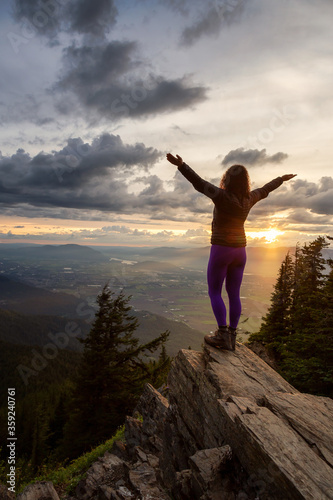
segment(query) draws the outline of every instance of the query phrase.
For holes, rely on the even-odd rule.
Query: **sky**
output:
[[[202,177],[218,185],[223,172],[234,163],[241,163],[248,168],[253,190],[283,174],[298,174],[253,208],[245,225],[249,245],[291,246],[313,240],[319,235],[332,235],[333,205],[332,151],[333,107],[333,61],[332,0],[162,0],[2,0],[0,8],[1,49],[0,57],[1,71],[0,123],[1,129],[0,182],[0,243],[17,243],[195,247],[209,245],[213,206],[211,200],[198,193],[165,158],[167,152],[178,154]]]

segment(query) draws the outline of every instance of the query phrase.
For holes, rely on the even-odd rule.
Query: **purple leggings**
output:
[[[226,308],[222,296],[222,285],[226,279],[226,289],[229,300],[229,323],[231,328],[236,328],[241,314],[240,288],[242,281],[244,269],[246,262],[246,252],[245,247],[230,247],[218,245],[212,245],[211,248],[207,271],[208,291],[212,307],[218,326],[226,325]]]

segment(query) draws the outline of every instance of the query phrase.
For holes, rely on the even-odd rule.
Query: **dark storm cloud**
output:
[[[288,216],[287,223],[304,224],[310,224],[308,223],[319,225],[328,225],[332,223],[332,216],[328,215],[320,215],[312,213],[308,210],[304,210],[304,208],[294,208]],[[331,229],[332,231],[332,226]]]
[[[223,20],[222,18],[218,16],[215,8],[211,7],[206,13],[191,26],[184,29],[181,36],[181,44],[185,46],[189,46],[194,44],[200,38],[205,35],[211,36],[219,33]]]
[[[136,42],[123,42],[113,41],[108,43],[93,46],[69,47],[64,51],[64,71],[53,90],[60,92],[66,92],[78,100],[83,109],[91,114],[93,110],[97,115],[116,120],[126,117],[143,117],[157,113],[173,111],[190,107],[206,99],[206,88],[201,86],[194,86],[186,76],[175,80],[169,80],[153,74],[142,76],[145,70],[145,66],[136,56]],[[63,113],[67,113],[70,106],[64,105],[63,94],[58,106],[58,110]],[[90,119],[94,118],[90,114]]]
[[[17,123],[27,121],[31,124],[32,123],[38,126],[43,126],[54,122],[55,120],[49,113],[46,106],[44,104],[43,99],[37,99],[34,95],[29,94],[24,96],[19,97],[17,101],[12,103],[8,102],[0,102],[0,122],[3,126],[4,124]]]
[[[80,139],[70,139],[66,147],[59,151],[53,151],[51,155],[42,152],[32,158],[20,148],[12,157],[0,157],[0,181],[1,203],[6,206],[15,205],[25,203],[35,206],[51,206],[107,210],[114,205],[114,200],[110,199],[111,193],[115,199],[121,200],[122,196],[126,194],[127,188],[126,182],[116,177],[125,176],[142,170],[146,171],[160,158],[161,154],[153,148],[148,148],[143,144],[128,145],[124,144],[119,136],[105,134],[90,144],[86,144]],[[121,202],[126,205],[126,198]]]
[[[197,18],[192,25],[185,28],[181,36],[181,44],[185,46],[192,45],[204,36],[213,36],[218,34],[224,26],[230,25],[239,21],[244,11],[245,0],[213,0],[199,6],[205,5],[205,9],[202,13],[201,8],[197,14]]]
[[[84,217],[103,218],[103,213],[126,214],[146,214],[148,218],[164,219],[169,217],[177,220],[179,213],[182,219],[189,208],[193,213],[205,216],[210,210],[209,200],[202,198],[180,174],[176,172],[174,190],[167,192],[161,179],[156,175],[149,175],[149,170],[161,157],[161,153],[142,144],[127,145],[117,136],[106,134],[89,144],[83,143],[82,139],[71,139],[65,148],[48,154],[43,152],[32,157],[22,149],[10,157],[0,157],[0,203],[5,213],[13,215],[23,215],[30,217],[81,218],[84,211]]]
[[[188,15],[191,4],[193,5],[196,2],[189,0],[160,0],[160,3],[174,11],[175,11],[184,15]]]
[[[100,35],[101,33],[109,31],[109,28],[115,24],[117,15],[117,10],[112,0],[77,0],[77,1],[69,4],[68,11],[71,21],[71,30],[81,33]]]
[[[164,183],[158,175],[152,175],[149,170],[162,158],[162,153],[143,144],[125,145],[119,136],[105,134],[89,143],[85,143],[79,138],[69,140],[67,146],[62,149],[48,153],[41,152],[33,157],[20,148],[12,157],[0,156],[0,203],[5,214],[22,215],[29,217],[46,217],[100,220],[105,218],[105,214],[112,213],[116,216],[144,214],[148,219],[163,220],[192,221],[208,224],[212,214],[213,206],[210,200],[193,189],[192,185],[176,170],[170,191],[170,183]],[[289,219],[284,218],[282,224],[295,223],[296,216],[302,224],[316,225],[329,222],[330,218],[314,216],[316,214],[333,215],[332,199],[333,195],[333,177],[323,177],[318,184],[300,179],[286,183],[253,208],[250,219],[259,224],[277,212],[293,209]],[[299,216],[303,210],[302,221]]]
[[[255,221],[257,217],[265,217],[272,215],[276,212],[292,209],[292,213],[283,221],[294,223],[296,215],[299,221],[301,212],[303,212],[301,223],[318,224],[323,216],[329,217],[324,222],[328,222],[333,214],[333,177],[322,177],[318,183],[310,182],[305,180],[299,179],[284,184],[279,188],[270,194],[268,198],[256,205],[251,212],[249,220]],[[320,218],[314,216],[317,214]]]
[[[116,22],[117,10],[114,4],[113,0],[72,0],[68,2],[65,0],[15,0],[14,4],[13,13],[15,20],[26,25],[26,28],[37,34],[42,35],[54,40],[60,32],[65,32],[94,35],[100,37],[104,37],[105,35]]]
[[[270,156],[266,154],[266,149],[259,150],[257,149],[250,149],[246,150],[243,148],[237,148],[239,149],[232,150],[225,156],[221,163],[221,164],[225,166],[233,164],[243,164],[246,166],[257,166],[262,165],[268,163],[280,163],[289,157],[286,153],[280,152]]]

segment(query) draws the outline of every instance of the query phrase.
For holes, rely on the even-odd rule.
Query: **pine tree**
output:
[[[147,344],[139,344],[139,339],[133,336],[138,324],[138,319],[130,314],[131,308],[128,304],[131,297],[127,297],[121,292],[117,296],[105,285],[97,300],[99,307],[89,335],[82,342],[85,347],[71,406],[71,417],[65,428],[63,452],[70,458],[109,438],[123,422],[126,415],[131,414],[146,382],[151,382],[157,372],[161,367],[161,363],[157,363],[152,371],[150,362],[144,361],[147,351],[152,353],[165,344],[169,335],[167,331],[163,333]]]
[[[297,328],[288,347],[285,358],[281,364],[281,368],[284,374],[292,384],[296,386],[299,390],[319,395],[333,396],[333,268],[318,292],[319,299],[315,308],[312,304],[311,310],[307,305],[304,311],[301,307],[300,317],[306,313],[309,319],[309,310],[314,320]]]
[[[274,355],[278,357],[287,336],[289,336],[292,330],[291,318],[290,318],[292,303],[292,297],[294,278],[294,265],[291,257],[288,253],[281,265],[276,283],[271,298],[271,304],[267,314],[264,318],[259,333],[251,335],[251,341],[256,340],[261,342],[266,345],[271,350],[273,350]]]
[[[318,321],[318,311],[321,301],[321,291],[325,281],[324,273],[326,261],[322,254],[323,249],[330,245],[326,241],[325,237],[320,236],[308,245],[306,244],[296,252],[295,275],[295,280],[293,296],[292,319],[293,326],[295,331],[313,328]]]
[[[280,269],[278,278],[273,292],[271,305],[259,332],[250,336],[249,342],[260,341],[273,351],[280,372],[289,382],[302,391],[320,395],[333,396],[333,261],[324,259],[322,251],[330,244],[321,236],[312,242],[301,247],[297,245],[294,262],[287,256]],[[327,264],[331,265],[331,273],[327,275]]]
[[[36,400],[34,420],[34,425],[32,439],[31,462],[31,466],[32,470],[36,471],[46,457],[46,445],[48,430],[48,412],[45,402],[38,402]]]

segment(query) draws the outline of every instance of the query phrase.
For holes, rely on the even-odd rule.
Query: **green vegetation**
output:
[[[105,285],[97,300],[99,308],[97,312],[91,330],[86,339],[80,341],[84,344],[84,351],[70,405],[70,417],[65,426],[63,443],[60,453],[71,458],[104,440],[109,436],[123,423],[125,416],[132,413],[146,383],[148,382],[160,384],[169,369],[170,360],[163,349],[159,360],[146,362],[144,358],[147,352],[151,353],[164,346],[170,332],[165,332],[153,340],[145,344],[139,344],[139,339],[133,336],[138,324],[137,318],[130,314],[131,308],[128,304],[130,297],[126,298],[122,291],[117,296]]]
[[[56,472],[61,483],[65,467],[68,461],[104,442],[123,424],[126,415],[132,413],[144,386],[148,382],[159,388],[164,383],[171,361],[164,347],[169,335],[168,330],[145,344],[140,344],[134,333],[138,326],[138,320],[130,314],[129,298],[120,293],[117,297],[105,286],[98,298],[99,307],[89,335],[82,341],[84,348],[83,354],[55,348],[48,352],[45,347],[27,346],[0,341],[0,375],[5,387],[16,387],[16,430],[19,441],[16,458],[16,487],[33,482],[42,474]],[[0,412],[0,441],[7,442],[7,394],[4,390]],[[7,450],[3,448],[0,452],[0,482],[6,484],[7,464]],[[74,468],[65,471],[83,470],[83,466],[75,461]],[[147,354],[158,350],[156,360]],[[69,486],[75,484],[74,472]]]
[[[111,451],[113,445],[115,441],[124,441],[124,426],[121,426],[114,435],[114,436],[90,451],[85,453],[77,458],[67,465],[59,465],[55,468],[49,465],[45,465],[40,468],[40,474],[32,480],[37,481],[51,481],[55,487],[57,491],[72,493],[77,485],[85,476],[85,474],[94,461],[99,457],[103,456],[107,451]],[[32,481],[29,481],[21,484],[20,491]],[[1,461],[0,464],[0,471],[1,467]]]
[[[68,327],[70,323],[69,319],[64,317],[45,315],[33,315],[23,314],[9,310],[0,309],[0,322],[1,326],[0,337],[0,341],[4,341],[15,344],[32,345],[44,346],[52,341],[54,342],[57,336],[62,336],[67,333]],[[76,324],[77,333],[74,335],[67,335],[66,348],[71,350],[82,351],[82,347],[76,338],[79,335],[86,336],[89,331],[89,325],[82,319],[76,318],[72,321],[72,325]]]
[[[296,248],[294,259],[288,253],[281,265],[268,312],[264,319],[259,332],[250,336],[249,342],[260,341],[274,357],[281,375],[299,390],[318,395],[333,396],[333,261],[324,259],[322,252],[330,243],[323,237],[319,237],[312,242]],[[328,266],[331,269],[329,273],[325,272]]]

